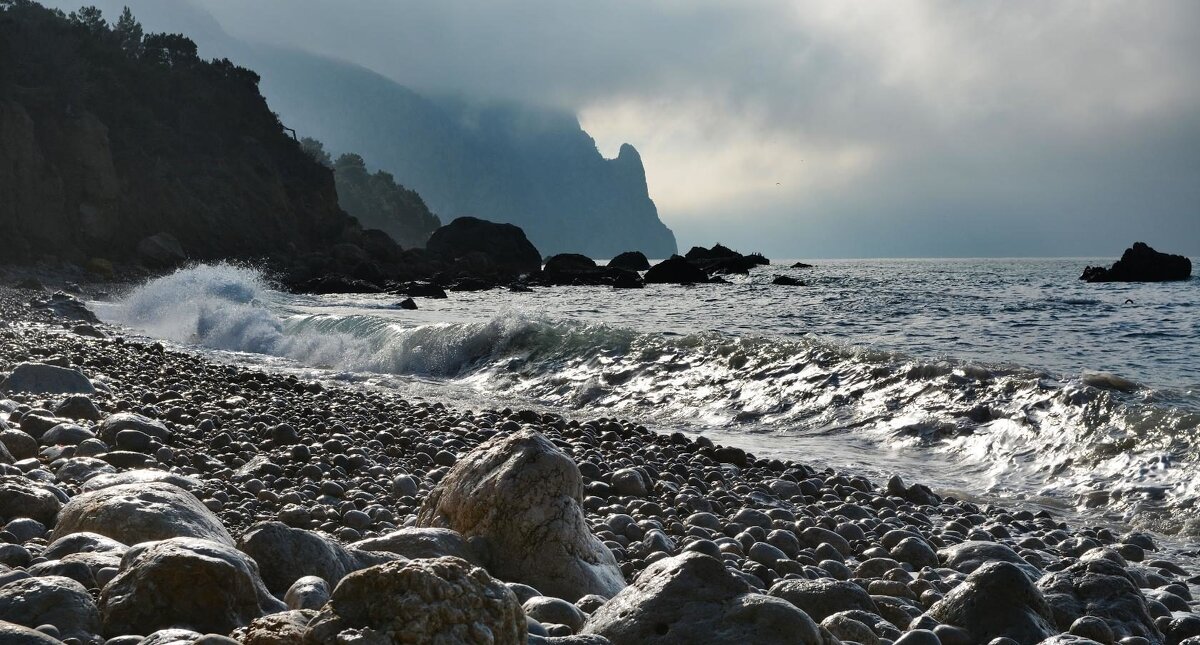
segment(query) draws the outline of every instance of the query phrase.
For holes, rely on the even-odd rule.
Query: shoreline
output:
[[[990,558],[963,563],[963,544],[1047,574],[1097,559],[1115,562],[1144,582],[1157,582],[1155,594],[1171,594],[1188,606],[1190,581],[1144,547],[1154,540],[1138,533],[1121,538],[1108,529],[1067,525],[1048,515],[932,497],[928,490],[769,458],[756,459],[737,448],[713,446],[711,441],[656,433],[628,421],[601,418],[585,422],[531,411],[459,411],[438,403],[409,403],[401,394],[356,387],[325,387],[298,378],[209,361],[196,353],[167,350],[160,344],[81,336],[46,311],[24,306],[35,291],[0,289],[5,346],[0,352],[0,372],[28,359],[74,364],[111,390],[90,396],[104,419],[118,412],[139,412],[170,429],[169,439],[111,447],[85,463],[84,473],[65,480],[51,467],[69,461],[61,448],[41,446],[41,456],[16,468],[61,487],[70,499],[82,494],[87,476],[134,469],[168,469],[200,483],[193,492],[236,540],[259,522],[281,520],[294,528],[320,530],[343,546],[383,536],[411,524],[426,497],[463,457],[488,439],[524,427],[535,427],[582,463],[582,507],[591,531],[613,551],[624,578],[630,582],[657,562],[711,549],[754,592],[786,596],[787,581],[833,578],[859,582],[885,623],[868,625],[878,641],[895,640],[929,612]],[[848,641],[862,619],[826,616],[816,620],[829,633]],[[54,405],[63,396],[7,395],[17,402]],[[52,534],[25,539],[23,547],[35,560]],[[1168,604],[1140,595],[1151,618]],[[908,542],[886,536],[897,529],[911,534]],[[944,643],[962,635],[943,628]],[[548,622],[559,637],[574,633]],[[1186,570],[1195,562],[1175,555]],[[1046,542],[1049,533],[1061,537],[1057,545]]]

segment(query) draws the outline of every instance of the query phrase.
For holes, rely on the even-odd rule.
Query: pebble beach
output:
[[[837,643],[935,645],[1038,643],[1200,644],[1200,617],[1194,613],[1195,561],[1184,555],[1163,553],[1154,534],[1069,524],[1047,512],[962,501],[898,477],[883,481],[763,456],[677,433],[658,433],[633,419],[584,418],[518,409],[461,410],[439,403],[406,401],[403,393],[339,386],[226,364],[131,336],[93,320],[73,297],[32,288],[0,289],[0,508],[0,643],[252,643],[580,643]]]

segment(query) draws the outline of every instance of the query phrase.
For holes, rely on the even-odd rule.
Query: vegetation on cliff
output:
[[[424,247],[430,236],[441,224],[439,218],[429,210],[421,196],[397,183],[392,174],[381,170],[371,173],[367,168],[365,160],[359,154],[343,153],[335,159],[325,149],[320,141],[306,137],[301,139],[301,145],[314,159],[333,170],[340,206],[364,226],[384,231],[404,248]]]
[[[67,15],[26,0],[0,0],[0,196],[0,223],[7,261],[58,257],[77,261],[97,256],[122,260],[136,252],[138,241],[160,233],[172,234],[193,259],[279,257],[324,250],[360,229],[338,206],[332,173],[309,156],[268,107],[258,88],[258,75],[225,59],[202,61],[192,40],[177,34],[146,34],[128,11],[110,25],[96,8],[85,8]]]

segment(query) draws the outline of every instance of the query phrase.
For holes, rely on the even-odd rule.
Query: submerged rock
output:
[[[526,583],[545,594],[573,601],[588,593],[611,597],[624,587],[624,579],[610,550],[590,532],[582,507],[582,477],[575,463],[543,435],[529,429],[495,437],[460,458],[424,502],[416,519],[419,526],[452,528],[469,540],[489,572],[505,580]]]
[[[1125,251],[1120,259],[1109,268],[1087,266],[1079,279],[1089,282],[1152,282],[1188,280],[1191,275],[1192,266],[1189,258],[1183,256],[1159,252],[1142,242],[1138,242]]]
[[[748,584],[730,573],[718,559],[696,552],[686,552],[681,555],[660,560],[650,565],[632,584],[594,612],[587,621],[580,633],[604,636],[615,645],[663,645],[681,643],[702,643],[714,645],[821,643],[820,629],[807,614],[782,599],[752,592]]]
[[[503,645],[526,645],[526,621],[519,602],[510,590],[483,570],[457,558],[444,558],[385,563],[349,574],[337,586],[329,602],[309,624],[303,640],[304,645],[339,645],[343,643],[407,643]]]

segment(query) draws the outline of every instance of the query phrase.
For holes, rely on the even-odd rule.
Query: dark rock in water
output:
[[[565,273],[584,272],[596,269],[598,265],[590,258],[581,254],[571,253],[565,253],[552,256],[547,260],[542,270],[546,273]]]
[[[1006,637],[1021,643],[1037,643],[1057,633],[1052,612],[1041,592],[1018,566],[1005,562],[990,562],[978,568],[961,583],[930,608],[928,614],[943,623],[967,630],[973,643],[987,643],[995,638]]]
[[[1186,280],[1190,278],[1192,268],[1190,259],[1183,256],[1158,252],[1144,243],[1138,241],[1131,248],[1127,249],[1119,260],[1110,268],[1087,266],[1079,279],[1089,282],[1153,282]]]
[[[921,484],[915,484],[908,487],[899,475],[895,475],[887,482],[887,491],[889,495],[896,496],[916,504],[925,505],[936,505],[941,502],[941,498],[932,492],[928,487]]]
[[[607,265],[609,267],[618,268],[633,271],[644,271],[649,269],[650,265],[646,256],[641,251],[628,251],[620,254],[610,260]]]
[[[508,581],[526,583],[546,594],[572,601],[590,593],[610,597],[626,585],[613,554],[589,529],[582,506],[582,476],[574,461],[543,435],[529,429],[493,438],[461,457],[425,500],[417,517],[417,526],[449,528],[459,532],[465,538],[486,547],[478,554],[488,570]]]
[[[410,297],[398,303],[396,306],[401,309],[406,310],[414,310],[418,309],[416,302]]]
[[[497,274],[508,277],[539,272],[542,262],[540,254],[519,227],[509,224],[500,224],[472,217],[461,217],[436,230],[426,243],[426,250],[439,254],[450,260],[455,260],[473,253],[482,253],[491,261]]]
[[[409,282],[396,291],[396,292],[409,297],[422,297],[438,299],[443,299],[447,298],[446,291],[440,286],[425,282]]]
[[[170,233],[162,232],[143,238],[137,244],[137,252],[144,263],[153,268],[169,268],[185,262],[188,258],[178,239]]]
[[[375,283],[342,275],[329,275],[316,278],[297,284],[292,285],[292,290],[300,292],[321,295],[343,293],[380,293],[384,290]]]
[[[350,642],[393,643],[491,643],[495,645],[525,645],[527,633],[525,616],[515,595],[502,583],[494,579],[485,571],[457,558],[444,557],[382,564],[350,574],[335,588],[330,601],[308,625],[303,642],[312,645],[331,645]],[[371,634],[371,640],[362,640],[363,634]]]
[[[685,259],[705,271],[708,275],[731,274],[745,274],[755,267],[769,264],[769,260],[757,253],[745,255],[717,243],[710,250],[702,247],[694,247],[686,254]]]
[[[649,284],[657,283],[662,284],[689,284],[704,283],[708,281],[708,275],[702,270],[681,256],[676,255],[650,268],[646,273],[644,277],[645,282]]]
[[[718,243],[714,245],[711,249],[706,249],[702,247],[693,247],[683,256],[688,260],[710,260],[741,257],[741,254]]]
[[[773,278],[772,284],[783,286],[805,286],[805,283],[789,276],[780,275]]]
[[[615,645],[663,645],[679,643],[703,643],[711,645],[822,643],[820,630],[809,616],[784,600],[752,592],[750,586],[727,570],[718,559],[696,552],[686,552],[678,556],[662,559],[648,566],[635,582],[594,612],[583,627],[582,633],[604,636]]]
[[[813,268],[814,265],[803,262],[797,262],[793,264],[792,263],[791,268]]]
[[[487,280],[476,278],[462,278],[452,283],[449,287],[450,291],[464,292],[485,291],[496,287],[495,283]]]
[[[548,286],[612,286],[618,288],[640,288],[643,284],[641,277],[634,271],[610,266],[598,267],[592,259],[578,254],[560,254],[549,259],[539,278],[540,282]]]

